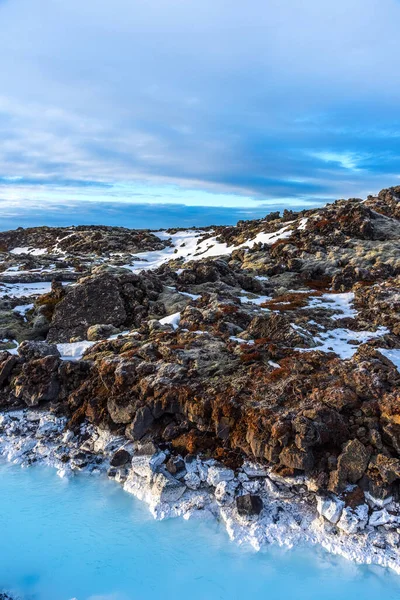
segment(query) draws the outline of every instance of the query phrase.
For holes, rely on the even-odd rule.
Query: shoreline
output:
[[[234,472],[213,459],[203,461],[199,456],[171,457],[169,450],[160,450],[151,442],[137,444],[83,422],[78,435],[65,428],[67,419],[42,410],[24,409],[0,414],[0,456],[23,467],[39,463],[55,468],[59,477],[71,477],[76,472],[107,475],[121,485],[125,491],[146,502],[153,517],[158,520],[175,517],[192,518],[216,518],[224,525],[231,540],[239,545],[249,545],[257,551],[271,543],[290,548],[300,544],[319,545],[329,552],[360,564],[380,565],[400,574],[400,505],[393,502],[381,506],[369,496],[367,503],[354,508],[346,507],[340,499],[332,496],[323,498],[310,489],[310,484],[304,476],[285,478],[276,475],[268,468],[248,462]],[[174,460],[178,470],[173,476],[167,469],[173,470]],[[110,466],[110,462],[124,463]]]

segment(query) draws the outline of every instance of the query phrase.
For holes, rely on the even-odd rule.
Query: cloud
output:
[[[235,193],[244,205],[251,201],[331,198],[347,195],[363,195],[396,182],[400,172],[400,154],[398,150],[400,83],[397,77],[399,4],[393,0],[337,0],[328,4],[317,0],[250,0],[246,3],[233,0],[204,0],[195,3],[182,0],[90,0],[82,1],[9,0],[0,4],[0,69],[3,75],[0,90],[0,184],[7,187],[7,197],[25,198],[27,186],[44,191],[64,188],[69,192],[86,187],[113,196],[119,186],[127,186],[134,195],[135,186],[146,184],[152,197],[154,186],[179,186],[190,199],[194,189],[212,193],[214,205]]]

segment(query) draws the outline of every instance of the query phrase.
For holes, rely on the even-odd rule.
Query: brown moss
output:
[[[306,280],[305,283],[309,288],[323,292],[331,291],[332,278],[328,276],[324,276],[319,279],[314,279]]]
[[[305,307],[307,304],[308,297],[313,293],[289,293],[278,296],[272,299],[261,304],[261,307],[266,308],[270,310],[276,310],[280,312],[294,310]]]
[[[220,311],[225,315],[237,313],[239,309],[237,306],[233,305],[225,305],[220,308]]]
[[[252,352],[248,353],[244,353],[240,355],[240,360],[245,363],[256,361],[259,361],[261,358],[261,354],[258,352]]]

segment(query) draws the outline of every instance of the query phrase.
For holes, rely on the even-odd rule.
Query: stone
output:
[[[236,497],[236,504],[237,510],[240,516],[248,516],[259,515],[263,508],[263,502],[260,496],[256,495],[247,494]]]
[[[157,497],[160,502],[173,503],[180,499],[187,489],[186,486],[167,472],[161,473],[161,472],[154,475],[152,489],[152,494]]]
[[[47,339],[51,342],[68,342],[73,338],[84,339],[90,326],[100,324],[110,324],[116,327],[123,325],[127,318],[124,302],[120,294],[117,278],[105,274],[88,280],[68,290],[67,294],[56,304]]]
[[[355,510],[349,507],[345,507],[342,512],[341,516],[337,524],[338,527],[347,534],[354,534],[358,532],[363,530],[368,522],[368,506],[366,504],[358,506]]]
[[[122,398],[118,396],[114,396],[109,397],[107,401],[107,409],[113,422],[117,424],[127,424],[131,422],[137,410],[134,402],[132,398],[124,396]]]
[[[375,527],[392,523],[400,523],[400,517],[391,514],[385,509],[378,511],[373,511],[369,518],[369,525]]]
[[[92,341],[97,341],[109,338],[112,335],[118,334],[119,329],[115,327],[111,324],[97,324],[89,327],[86,336],[87,340]]]
[[[242,467],[243,470],[246,475],[251,478],[260,477],[266,477],[267,475],[267,470],[264,466],[253,463],[245,462]]]
[[[56,345],[52,344],[42,341],[23,341],[18,348],[18,354],[23,358],[28,361],[30,360],[43,358],[47,356],[52,356],[61,357],[60,353]]]
[[[339,520],[343,509],[345,505],[343,501],[336,497],[327,497],[317,496],[317,510],[319,514],[331,523],[336,524]]]
[[[220,466],[211,466],[208,470],[207,479],[207,483],[215,488],[221,481],[230,481],[234,479],[234,473],[232,469],[227,468]]]
[[[361,479],[367,469],[371,453],[359,440],[355,439],[347,442],[338,458],[337,470],[332,472],[330,478],[329,487],[332,491],[337,492],[342,491],[348,483],[354,484]]]
[[[132,457],[130,453],[126,450],[122,448],[122,449],[117,450],[112,457],[110,461],[110,465],[113,467],[120,467],[125,465],[131,461]]]
[[[279,457],[281,464],[290,468],[300,470],[307,471],[311,470],[314,464],[314,458],[313,454],[311,450],[303,451],[299,449],[295,446],[287,446],[280,453]]]
[[[233,481],[222,481],[215,486],[214,495],[219,505],[225,506],[232,505],[234,501],[235,497],[236,490],[238,486],[238,483],[232,480]]]
[[[201,485],[201,481],[198,475],[194,472],[187,472],[183,479],[188,488],[192,490],[197,490],[200,486]]]
[[[18,358],[16,356],[12,355],[8,355],[8,356],[5,360],[0,363],[0,388],[6,382],[14,367],[18,362]]]
[[[126,434],[128,438],[134,441],[139,440],[149,431],[154,421],[154,418],[148,406],[144,406],[137,410],[133,419],[132,423],[129,424],[126,429]]]
[[[181,456],[175,456],[169,458],[166,464],[166,468],[171,475],[176,475],[179,473],[184,473],[186,472],[185,463]]]

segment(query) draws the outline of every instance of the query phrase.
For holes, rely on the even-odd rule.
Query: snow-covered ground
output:
[[[192,230],[182,231],[172,234],[165,231],[157,232],[153,233],[162,240],[171,240],[173,246],[164,248],[163,250],[138,253],[134,256],[139,258],[124,266],[134,271],[147,270],[155,269],[172,259],[199,260],[210,257],[229,255],[236,249],[244,247],[253,247],[256,243],[272,244],[278,240],[290,237],[292,232],[290,228],[291,224],[290,222],[276,232],[268,233],[259,233],[254,238],[236,246],[229,246],[225,243],[218,242],[215,236],[210,236],[201,241],[200,240],[207,232],[203,230]]]
[[[330,318],[336,320],[344,318],[356,318],[357,312],[353,307],[354,297],[354,293],[350,292],[344,293],[325,293],[320,296],[310,298],[307,307],[303,308],[324,308],[336,311]]]

